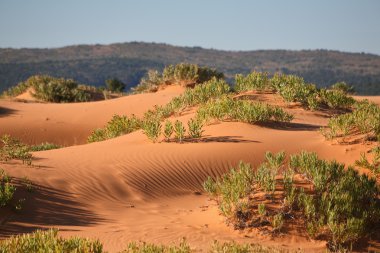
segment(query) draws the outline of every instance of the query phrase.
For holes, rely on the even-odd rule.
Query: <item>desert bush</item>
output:
[[[19,160],[28,165],[31,165],[32,161],[32,155],[30,152],[30,147],[27,145],[22,143],[18,140],[14,138],[13,138],[9,135],[4,135],[0,137],[0,161],[6,161],[14,159]]]
[[[111,78],[113,79],[108,79],[105,81],[107,89],[108,90],[112,92],[123,92],[126,86],[123,82],[116,78]]]
[[[263,246],[258,244],[239,244],[235,242],[229,242],[221,243],[217,241],[214,241],[210,253],[284,253],[299,252],[303,252],[298,250],[297,251],[293,251],[274,247]]]
[[[253,102],[245,100],[235,100],[231,98],[227,97],[223,97],[217,100],[213,100],[203,105],[198,109],[196,117],[206,122],[211,119],[226,120],[231,120],[241,122],[251,123],[252,124],[260,122],[268,122],[273,121],[284,122],[288,122],[292,120],[292,116],[279,107],[267,105],[267,104],[257,102]]]
[[[102,141],[108,139],[117,137],[121,135],[130,133],[139,129],[142,127],[142,120],[133,115],[129,117],[127,116],[114,115],[104,128],[100,128],[93,131],[87,140],[89,143],[93,142]]]
[[[166,141],[169,142],[172,134],[173,132],[173,125],[171,121],[168,120],[165,122],[164,129],[163,133]]]
[[[144,121],[143,126],[143,132],[151,141],[155,143],[161,134],[161,132],[162,126],[160,121],[156,119],[152,119]]]
[[[56,78],[49,76],[33,76],[25,81],[29,87],[33,88],[32,96],[43,101],[59,103],[64,102],[84,102],[90,100],[90,94],[83,90],[78,88],[78,83],[71,79]]]
[[[324,128],[322,132],[326,138],[330,138],[343,137],[359,133],[365,135],[365,139],[374,139],[380,142],[380,106],[366,100],[356,103],[352,112],[337,116],[333,117],[329,120],[327,128]]]
[[[182,143],[185,136],[186,130],[184,127],[182,122],[178,120],[176,120],[174,124],[174,128],[175,138],[181,143]]]
[[[0,252],[15,253],[23,253],[46,252],[67,252],[90,253],[99,253],[103,252],[103,247],[101,243],[97,240],[93,241],[92,240],[74,237],[68,239],[64,239],[58,236],[58,230],[54,229],[49,230],[45,231],[38,230],[31,234],[26,234],[15,236],[0,242]]]
[[[375,175],[375,176],[379,176],[380,172],[380,146],[378,146],[372,149],[373,157],[371,162],[366,156],[365,153],[361,153],[360,159],[355,161],[355,165],[357,166],[371,170]]]
[[[336,83],[332,85],[331,85],[330,89],[340,91],[346,94],[350,94],[355,92],[353,86],[350,86],[344,82],[338,82]]]
[[[273,88],[268,78],[268,73],[263,73],[255,71],[245,76],[241,74],[237,74],[235,77],[235,85],[234,87],[235,91],[240,92],[255,90],[262,91],[270,89],[270,90]]]
[[[224,74],[213,69],[206,67],[201,67],[195,64],[181,63],[175,65],[170,65],[165,67],[162,73],[156,70],[149,70],[146,77],[141,80],[139,85],[132,89],[135,93],[148,92],[153,92],[157,91],[159,86],[166,84],[166,85],[175,84],[175,83],[187,86],[194,86],[194,85],[209,81],[213,78],[220,79],[224,79]]]
[[[355,102],[355,100],[351,97],[347,96],[347,94],[340,90],[332,90],[322,89],[319,91],[319,95],[321,99],[321,103],[325,104],[329,107],[335,109],[347,109],[351,107]]]
[[[155,92],[158,90],[159,84],[160,86],[163,82],[163,79],[160,73],[156,70],[149,70],[147,73],[146,77],[142,78],[139,84],[133,88],[132,89],[133,92],[136,93],[151,92]]]
[[[203,125],[201,121],[196,119],[191,118],[188,122],[189,137],[195,139],[197,139],[201,137],[204,130],[202,129]]]
[[[2,170],[0,170],[1,181],[0,182],[0,207],[4,207],[10,203],[10,202],[13,198],[14,192],[16,191],[16,187],[11,183],[9,178],[7,174]]]
[[[38,145],[36,145],[30,146],[30,151],[33,152],[49,150],[62,148],[62,146],[52,143],[45,142],[43,143],[42,143]]]
[[[262,222],[257,223],[257,219],[262,221],[262,217],[266,212],[266,219],[270,221],[274,232],[279,232],[286,223],[287,216],[304,221],[305,229],[313,239],[320,235],[328,239],[330,248],[334,250],[344,247],[348,247],[369,235],[374,229],[380,225],[380,201],[379,197],[380,191],[376,184],[376,180],[366,175],[361,175],[351,167],[345,168],[344,164],[333,161],[320,160],[315,153],[302,152],[299,154],[291,156],[287,169],[282,174],[283,180],[276,183],[283,185],[283,193],[284,199],[272,198],[272,203],[281,205],[279,212],[265,210],[264,205],[261,201],[256,204],[252,201],[247,205],[249,209],[244,211],[252,216],[246,220],[247,226],[253,222],[258,227]],[[258,167],[254,177],[244,173],[240,173],[234,170],[214,181],[210,177],[204,185],[205,189],[216,199],[222,212],[230,222],[238,222],[240,228],[245,228],[241,224],[242,220],[237,219],[236,211],[241,211],[240,204],[246,203],[247,199],[251,199],[255,191],[274,191],[275,177],[280,176],[278,167],[283,167],[284,155],[267,153],[265,162]],[[303,185],[294,185],[293,180],[295,173],[305,180]],[[250,211],[256,206],[257,212]],[[260,217],[254,217],[256,212]]]

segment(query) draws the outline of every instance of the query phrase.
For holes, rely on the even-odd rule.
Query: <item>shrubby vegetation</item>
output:
[[[58,236],[58,230],[54,229],[49,230],[45,231],[38,230],[31,234],[26,234],[12,237],[3,241],[0,241],[0,252],[9,253],[24,253],[47,252],[66,252],[89,253],[103,253],[103,247],[101,243],[97,240],[93,241],[92,240],[74,237],[67,239]]]
[[[138,85],[132,89],[135,93],[148,92],[153,92],[157,91],[160,85],[165,85],[178,84],[186,86],[192,86],[208,81],[213,78],[222,79],[224,78],[224,74],[213,69],[206,67],[201,67],[195,64],[181,63],[176,65],[170,65],[165,67],[162,73],[156,70],[149,70],[146,77],[142,78],[142,79]]]
[[[376,140],[380,143],[380,107],[374,103],[364,100],[355,104],[352,112],[337,116],[333,117],[329,120],[328,126],[322,130],[322,132],[326,138],[330,139],[355,135],[362,135],[365,140]]]
[[[112,92],[119,92],[119,93],[123,92],[126,87],[126,86],[123,82],[116,78],[112,78],[114,79],[108,79],[105,81],[107,90],[111,91]]]
[[[376,177],[380,177],[380,146],[377,146],[371,150],[373,154],[373,158],[371,160],[363,153],[361,154],[360,159],[355,162],[355,165],[364,168],[369,169]]]
[[[42,143],[38,145],[36,145],[30,146],[30,150],[31,152],[44,151],[49,150],[62,148],[62,146],[52,143],[46,142],[45,142],[43,143]]]
[[[332,90],[323,89],[319,89],[313,84],[307,84],[300,76],[280,74],[276,73],[272,78],[267,77],[269,73],[253,72],[245,76],[238,74],[235,78],[235,89],[237,92],[241,92],[253,90],[260,91],[267,91],[276,92],[287,102],[299,102],[303,106],[314,111],[322,106],[327,106],[334,109],[346,109],[351,107],[355,103],[354,99],[346,95],[353,90],[344,83],[338,83],[332,86]]]
[[[90,143],[93,142],[102,141],[107,139],[114,138],[121,135],[130,133],[141,128],[142,124],[142,121],[134,115],[130,116],[131,117],[125,116],[114,115],[113,117],[107,124],[104,128],[97,129],[93,131],[91,135],[89,136],[87,141]]]
[[[259,227],[275,233],[283,232],[283,227],[286,227],[290,219],[299,221],[304,224],[304,228],[311,238],[328,238],[331,250],[337,250],[345,247],[349,247],[365,238],[376,228],[380,225],[380,203],[379,196],[380,192],[376,184],[376,180],[365,175],[361,175],[352,167],[345,168],[344,164],[333,161],[320,160],[315,153],[303,152],[297,155],[291,156],[288,164],[284,164],[285,158],[285,153],[272,154],[267,152],[265,162],[254,172],[249,165],[241,162],[237,168],[219,178],[213,179],[210,176],[204,184],[204,188],[218,203],[221,213],[227,217],[227,221],[233,224],[236,229]]]
[[[51,230],[44,231],[38,230],[34,233],[15,236],[0,242],[0,253],[24,253],[47,252],[82,253],[107,253],[103,249],[103,245],[97,240],[92,240],[84,238],[74,237],[66,239],[58,236],[58,229],[49,229]],[[184,238],[176,245],[161,245],[143,242],[129,242],[125,249],[119,253],[191,253],[196,251],[191,249],[191,248]],[[211,253],[288,253],[293,251],[272,247],[268,247],[255,244],[238,244],[234,242],[222,243],[214,241],[209,251]]]
[[[18,140],[14,138],[13,138],[9,135],[4,135],[0,137],[0,161],[5,161],[14,160],[12,159],[20,160],[24,163],[28,165],[31,165],[32,161],[32,155],[30,152],[30,147],[27,145],[22,143]]]
[[[211,119],[216,119],[221,121],[225,120],[229,120],[250,123],[252,124],[260,122],[267,122],[271,121],[284,122],[288,122],[293,119],[292,115],[286,112],[281,108],[276,106],[271,106],[263,103],[257,102],[253,102],[246,100],[233,99],[229,97],[224,97],[217,100],[213,100],[201,106],[200,107],[197,112],[197,117],[199,120],[207,122]]]
[[[30,77],[25,81],[20,83],[4,92],[3,95],[13,97],[21,94],[27,90],[28,88],[32,88],[31,93],[32,96],[39,100],[47,102],[61,103],[68,102],[83,102],[95,99],[95,93],[100,92],[97,88],[85,85],[80,85],[75,81],[71,79],[57,78],[45,75],[36,75]]]

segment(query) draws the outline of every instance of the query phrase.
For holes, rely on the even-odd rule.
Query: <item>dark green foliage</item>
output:
[[[107,124],[104,128],[94,130],[90,136],[88,138],[88,142],[95,142],[117,137],[121,135],[130,133],[137,130],[141,128],[142,124],[142,121],[134,115],[130,116],[131,117],[125,116],[114,115],[113,117]]]
[[[185,60],[190,63],[216,68],[225,73],[227,78],[232,80],[236,73],[249,74],[254,67],[257,71],[268,72],[272,74],[278,71],[287,74],[295,74],[304,77],[307,82],[318,84],[318,87],[326,87],[342,80],[354,85],[356,91],[360,94],[380,94],[380,75],[379,71],[380,57],[376,55],[357,53],[346,53],[334,51],[318,50],[289,51],[285,50],[263,50],[244,52],[220,51],[213,49],[205,49],[197,47],[177,47],[165,44],[132,42],[109,45],[84,45],[53,49],[0,49],[0,92],[32,75],[39,74],[55,75],[75,79],[82,83],[89,83],[97,86],[104,85],[104,81],[110,77],[116,77],[129,85],[129,88],[135,86],[148,69],[156,69],[160,71],[169,64],[175,64]]]
[[[114,79],[109,79],[105,81],[107,89],[112,92],[123,92],[126,87],[126,86],[123,82],[116,78],[112,78]]]
[[[18,140],[14,138],[13,138],[9,135],[4,135],[0,137],[0,161],[6,161],[14,159],[19,160],[26,164],[31,165],[32,161],[32,155],[30,152],[30,148],[29,146],[22,143]]]
[[[31,234],[26,234],[12,237],[3,241],[0,241],[0,253],[24,253],[47,252],[88,253],[99,253],[103,252],[103,246],[98,240],[94,241],[88,239],[84,239],[76,237],[73,237],[68,239],[64,239],[58,236],[58,230],[54,229],[49,230],[45,231],[38,230]]]

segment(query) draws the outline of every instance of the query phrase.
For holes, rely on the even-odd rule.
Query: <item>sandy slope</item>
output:
[[[26,167],[19,164],[10,164],[2,165],[11,175],[20,178],[27,176],[41,188],[29,196],[23,214],[7,214],[2,221],[1,236],[47,227],[59,227],[63,236],[75,235],[99,238],[111,252],[122,249],[129,240],[142,240],[159,243],[173,243],[185,236],[193,248],[205,251],[214,239],[244,242],[256,242],[288,248],[302,248],[309,252],[324,251],[325,241],[310,241],[306,235],[298,235],[294,232],[280,237],[273,238],[253,232],[243,234],[226,226],[216,207],[202,192],[202,182],[210,175],[215,176],[220,175],[241,160],[257,165],[262,161],[265,152],[285,150],[289,154],[303,150],[316,151],[321,157],[352,163],[358,158],[360,153],[369,148],[358,145],[336,145],[326,141],[317,130],[327,122],[326,114],[318,112],[308,112],[296,107],[287,109],[295,115],[294,123],[286,127],[278,126],[256,126],[240,123],[227,122],[211,124],[205,128],[205,136],[200,142],[170,143],[150,143],[140,131],[103,142],[74,146],[61,149],[35,153],[35,167]],[[98,120],[95,112],[91,112],[89,108],[98,108],[113,114],[108,105],[118,104],[113,109],[119,108],[119,103],[137,113],[141,113],[151,100],[163,102],[178,90],[170,90],[152,94],[132,96],[119,100],[107,101],[99,108],[96,103],[74,105],[79,113],[83,112],[81,106],[87,107],[86,114],[93,114],[84,121],[89,125],[96,125]],[[45,106],[49,110],[57,105],[23,104],[23,111],[31,112],[40,106]],[[271,103],[282,103],[271,95],[251,95],[256,99],[264,100]],[[178,118],[185,121],[194,115],[192,110]],[[2,122],[12,121],[12,115],[1,118]],[[70,132],[80,131],[71,127]],[[60,132],[51,126],[53,131]]]
[[[94,129],[104,126],[111,118],[114,114],[125,115],[135,114],[140,116],[146,111],[156,105],[162,105],[167,103],[174,97],[183,92],[183,88],[178,86],[170,86],[164,90],[158,92],[159,96],[153,93],[136,95],[103,101],[87,103],[54,104],[46,103],[25,103],[6,100],[0,100],[0,135],[7,133],[22,139],[25,142],[32,144],[38,144],[42,142],[50,142],[66,146],[86,143],[86,139]]]

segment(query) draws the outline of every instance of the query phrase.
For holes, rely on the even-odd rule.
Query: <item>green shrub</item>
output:
[[[246,91],[255,90],[261,91],[270,89],[271,90],[273,88],[268,78],[268,73],[265,73],[257,72],[256,71],[251,73],[246,76],[244,76],[241,74],[237,74],[235,77],[235,84],[234,89],[238,92],[242,92]]]
[[[158,90],[159,84],[160,86],[163,82],[163,80],[160,74],[157,70],[149,70],[147,73],[146,77],[142,78],[139,84],[133,88],[132,87],[132,91],[135,93],[150,92],[155,92]]]
[[[150,119],[152,120],[148,120],[144,121],[143,126],[143,132],[151,141],[155,143],[161,134],[161,132],[162,126],[160,121],[156,119]]]
[[[114,78],[113,79],[109,79],[105,81],[107,89],[108,90],[112,92],[123,92],[126,86],[123,82],[118,79]]]
[[[257,244],[238,244],[235,242],[229,242],[221,243],[217,241],[214,241],[210,253],[282,253],[299,252],[303,252],[298,250],[297,251],[293,251],[279,248],[264,246]]]
[[[78,83],[71,79],[56,78],[48,76],[33,76],[27,80],[28,86],[33,88],[32,96],[43,101],[59,103],[64,102],[84,102],[90,100],[90,94],[83,90],[78,87]]]
[[[137,130],[141,128],[142,124],[142,121],[134,115],[130,116],[131,117],[126,116],[114,115],[104,128],[97,129],[93,131],[87,140],[89,143],[93,142],[102,141],[107,139],[114,138],[120,136],[124,134],[127,134]]]
[[[164,129],[163,133],[166,141],[169,142],[172,134],[173,132],[173,125],[171,121],[168,120],[165,122]]]
[[[46,142],[42,143],[38,145],[36,145],[30,146],[30,151],[34,152],[41,151],[56,149],[62,148],[62,146],[52,143],[51,143]]]
[[[181,63],[179,64],[166,66],[163,71],[162,74],[156,70],[149,70],[146,77],[145,77],[139,82],[141,83],[132,90],[137,93],[146,92],[153,92],[157,91],[159,86],[166,84],[166,85],[175,84],[175,83],[187,86],[193,86],[201,83],[206,82],[214,78],[217,79],[224,79],[224,74],[213,69],[206,67],[201,67],[195,64]]]
[[[0,207],[4,207],[4,206],[8,205],[13,198],[14,193],[16,189],[16,187],[12,184],[9,182],[0,182]]]
[[[204,130],[202,130],[203,125],[201,121],[191,118],[188,122],[189,136],[190,138],[197,139],[201,137]]]
[[[30,148],[29,146],[22,143],[18,140],[14,138],[13,138],[9,135],[4,135],[0,137],[0,161],[6,161],[14,159],[19,160],[28,165],[31,165],[32,161],[32,155],[30,152]]]
[[[353,86],[350,86],[344,82],[338,82],[334,84],[331,87],[332,90],[335,90],[340,91],[346,94],[350,94],[355,92]]]
[[[1,94],[4,96],[13,97],[14,97],[18,96],[27,91],[27,90],[30,86],[31,85],[27,82],[21,82],[14,86],[9,88]]]
[[[355,161],[355,165],[357,166],[371,170],[375,175],[375,176],[379,176],[380,172],[380,146],[376,147],[377,148],[372,149],[372,151],[374,154],[372,161],[370,162],[366,156],[365,153],[361,153],[360,159]]]
[[[274,191],[277,177],[281,176],[278,168],[283,166],[284,157],[281,153],[276,155],[267,153],[265,162],[259,166],[253,178],[252,173],[244,173],[233,170],[215,181],[209,178],[204,187],[217,200],[220,209],[230,222],[241,228],[252,226],[263,226],[262,218],[265,212],[266,218],[271,221],[273,232],[278,232],[286,225],[287,217],[302,221],[305,225],[305,229],[311,237],[321,236],[328,239],[330,248],[334,250],[348,247],[371,234],[374,229],[380,225],[380,191],[376,183],[376,179],[371,178],[364,174],[361,175],[351,167],[345,168],[344,164],[333,161],[320,160],[315,153],[301,152],[300,154],[291,156],[289,163],[289,168],[282,173],[283,180],[276,183],[283,184],[283,199],[277,197],[272,199],[273,206],[281,206],[277,212],[273,210],[266,210],[262,201],[255,201],[255,192],[266,191]],[[246,203],[244,213],[249,214],[243,219],[237,219],[242,213],[242,203]],[[293,179],[297,172],[297,178],[305,178],[303,181],[294,186]],[[250,211],[257,206],[257,212]],[[255,217],[255,212],[260,217]]]
[[[329,120],[327,128],[323,128],[323,133],[326,138],[330,138],[343,137],[359,133],[365,135],[365,139],[374,139],[380,142],[380,107],[374,103],[364,100],[355,104],[354,109],[351,113],[348,113],[334,117]]]
[[[227,97],[223,97],[217,100],[213,100],[203,105],[198,109],[196,117],[201,120],[206,122],[210,119],[227,120],[231,120],[241,122],[251,123],[252,124],[260,122],[271,122],[269,121],[287,122],[291,121],[293,117],[288,113],[283,110],[279,107],[273,106],[258,102],[252,102],[245,100],[235,100],[231,98]]]
[[[174,129],[175,137],[181,144],[185,136],[186,129],[184,127],[182,122],[178,120],[176,120],[174,125]]]
[[[347,96],[347,94],[339,90],[331,90],[321,89],[319,93],[319,94],[321,98],[321,103],[325,104],[329,107],[335,109],[347,109],[351,107],[355,102],[355,100],[351,97]]]
[[[54,229],[49,230],[45,231],[38,230],[31,234],[26,234],[15,236],[0,242],[0,252],[13,253],[24,253],[47,252],[66,252],[89,253],[99,253],[103,252],[103,246],[98,240],[92,241],[88,239],[84,239],[75,237],[67,239],[63,239],[62,237],[58,237],[58,230]]]

